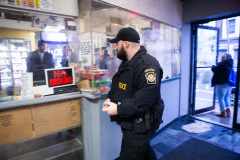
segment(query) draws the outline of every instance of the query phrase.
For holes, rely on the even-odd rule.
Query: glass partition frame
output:
[[[147,49],[148,53],[157,59],[163,69],[163,80],[179,77],[180,76],[181,50],[181,29],[139,14],[116,7],[102,2],[90,0],[91,1],[85,0],[85,3],[81,4],[83,10],[80,9],[80,31],[78,35],[80,42],[80,56],[81,70],[81,90],[85,92],[90,92],[96,95],[100,94],[101,95],[107,94],[110,88],[112,76],[116,73],[121,62],[116,56],[117,54],[116,45],[108,43],[108,40],[116,37],[116,35],[121,28],[128,27],[134,28],[140,34],[140,45],[143,45]],[[85,47],[88,42],[88,47],[91,46],[89,49]],[[89,10],[85,9],[89,7]]]

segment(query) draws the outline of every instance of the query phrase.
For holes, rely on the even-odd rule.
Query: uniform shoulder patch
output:
[[[151,68],[147,69],[143,72],[155,72],[155,69]]]
[[[147,84],[156,84],[156,80],[157,82],[156,78],[156,74],[154,69],[150,68],[148,69],[147,69],[143,72],[145,72],[145,76],[147,81]]]

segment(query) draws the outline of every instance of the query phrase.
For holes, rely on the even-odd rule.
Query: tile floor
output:
[[[220,113],[220,109],[217,103],[216,106],[215,110],[213,110],[199,114],[192,116],[194,117],[198,119],[199,119],[211,122],[211,123],[215,123],[219,124],[224,125],[229,128],[232,128],[233,121],[233,117],[234,109],[233,107],[230,108],[231,112],[231,116],[226,118],[222,118],[215,115],[215,114],[219,114]]]
[[[152,139],[150,143],[154,150],[156,154],[158,160],[164,155],[170,152],[180,145],[182,144],[193,137],[197,138],[227,149],[235,152],[240,154],[240,132],[235,131],[222,127],[208,123],[188,118],[183,120],[182,120],[175,123],[171,126],[166,129],[157,136],[156,137]],[[187,128],[187,130],[184,129]]]

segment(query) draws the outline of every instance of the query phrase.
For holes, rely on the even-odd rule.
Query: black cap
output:
[[[130,27],[126,28],[122,28],[118,33],[116,37],[116,38],[109,40],[110,43],[116,43],[121,40],[123,41],[127,41],[131,42],[140,43],[140,39],[139,35],[137,31]]]

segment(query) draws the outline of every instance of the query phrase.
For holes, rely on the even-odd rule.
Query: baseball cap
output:
[[[116,37],[117,38],[111,39],[108,41],[111,43],[116,43],[121,40],[126,41],[138,43],[140,43],[140,37],[137,31],[134,29],[130,27],[126,28],[122,28],[118,33]]]

